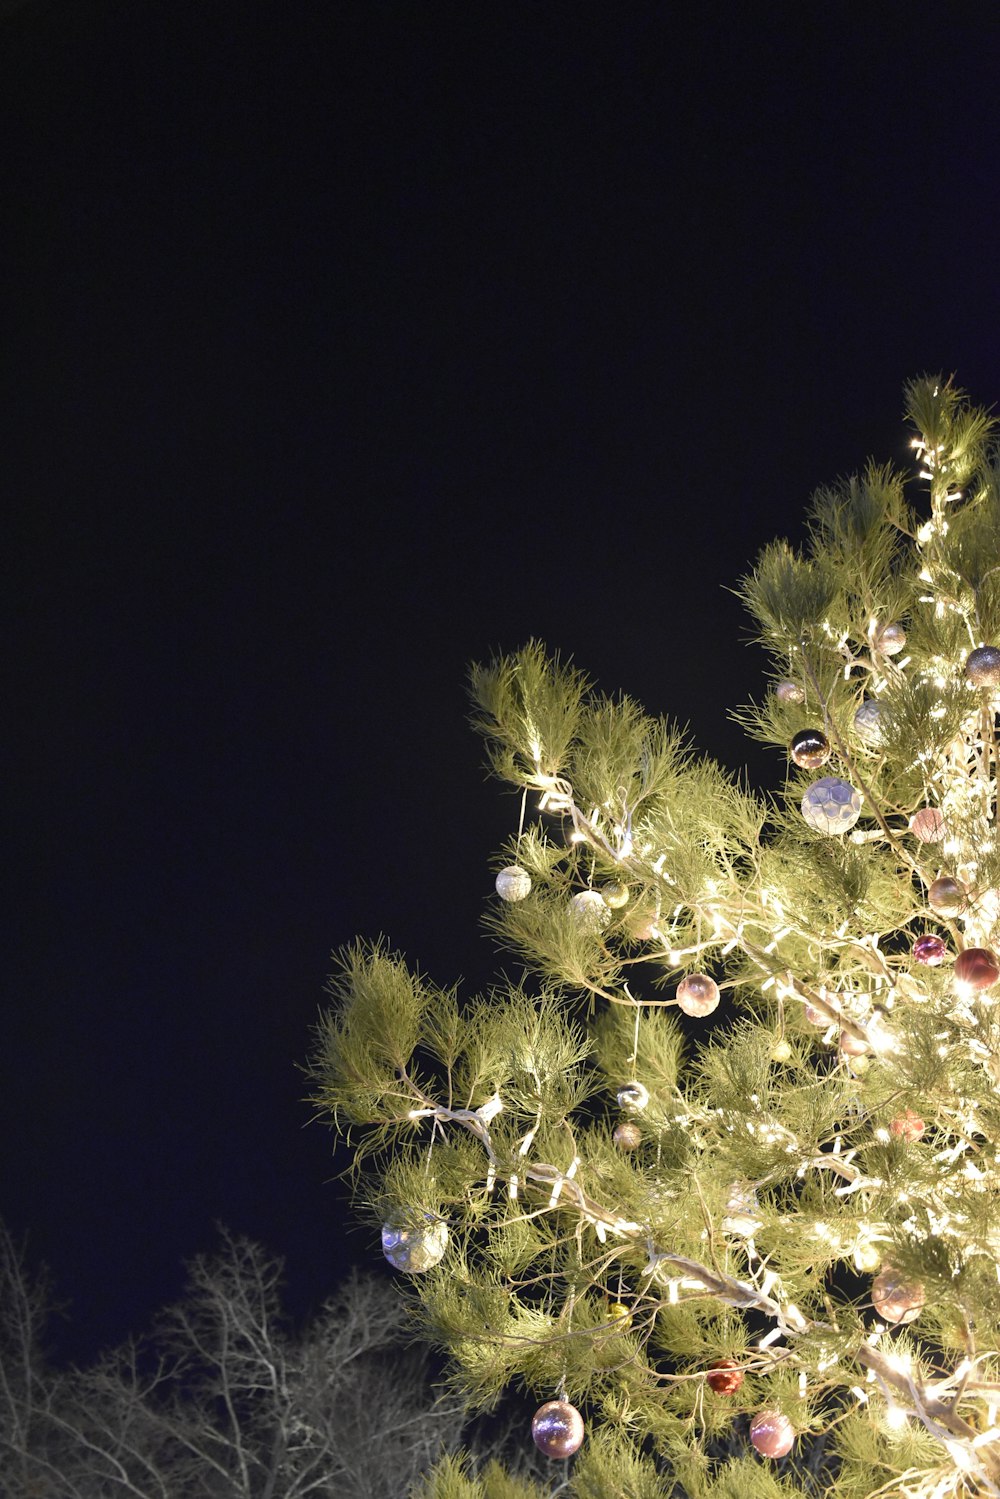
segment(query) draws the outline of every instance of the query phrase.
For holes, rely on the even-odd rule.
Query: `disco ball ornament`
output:
[[[869,1043],[863,1038],[845,1029],[840,1031],[839,1044],[841,1052],[846,1056],[856,1058],[866,1055],[870,1049]]]
[[[905,647],[907,638],[905,630],[899,622],[893,622],[886,625],[877,633],[875,643],[878,650],[885,655],[895,655],[901,652]]]
[[[437,1265],[443,1257],[448,1243],[448,1226],[443,1220],[426,1215],[424,1221],[406,1225],[389,1222],[383,1225],[381,1232],[382,1251],[387,1261],[397,1269],[408,1274],[423,1273]]]
[[[811,785],[802,797],[801,810],[803,818],[815,831],[834,836],[843,836],[857,823],[861,811],[862,801],[860,793],[847,782],[835,777],[823,777]]]
[[[570,1458],[580,1447],[584,1439],[585,1428],[581,1413],[566,1400],[554,1400],[544,1403],[536,1412],[532,1421],[532,1437],[539,1450],[549,1458],[562,1460]]]
[[[631,1081],[621,1086],[617,1093],[617,1102],[621,1108],[630,1112],[641,1112],[647,1108],[649,1101],[649,1092],[641,1082]]]
[[[623,1121],[617,1125],[613,1133],[613,1141],[616,1147],[623,1151],[631,1151],[637,1149],[642,1144],[642,1133],[638,1125],[631,1121]]]
[[[616,910],[623,908],[629,901],[629,890],[627,886],[618,881],[610,881],[601,887],[600,893],[605,903],[609,909]]]
[[[882,707],[874,698],[863,702],[857,709],[853,717],[853,726],[858,738],[870,747],[879,747],[883,740]]]
[[[939,914],[948,918],[956,916],[965,908],[967,893],[966,888],[951,876],[941,876],[932,882],[928,890],[928,903]]]
[[[608,1304],[607,1311],[607,1318],[615,1324],[615,1331],[626,1331],[631,1325],[632,1319],[631,1310],[628,1305],[620,1301],[613,1301]]]
[[[775,694],[779,701],[789,704],[800,704],[805,701],[805,693],[802,687],[798,684],[789,680],[784,680],[777,683],[774,689]]]
[[[721,1227],[724,1232],[750,1238],[762,1225],[762,1220],[758,1217],[759,1203],[756,1190],[746,1184],[734,1184],[730,1189],[726,1205],[725,1214],[721,1220]]]
[[[762,1456],[774,1459],[784,1457],[792,1448],[795,1438],[795,1432],[790,1419],[778,1410],[764,1410],[754,1416],[750,1425],[750,1442]]]
[[[496,877],[495,885],[497,894],[506,902],[519,902],[529,894],[532,884],[531,878],[527,871],[517,865],[510,865],[501,870]]]
[[[974,947],[966,949],[956,957],[954,971],[956,980],[978,991],[992,987],[1000,977],[1000,961],[995,953],[985,948]]]
[[[711,977],[700,973],[686,975],[681,981],[676,991],[676,997],[679,1008],[689,1016],[700,1018],[709,1015],[717,1008],[720,1000],[720,993],[718,985]]]
[[[910,829],[914,836],[922,843],[931,844],[941,841],[945,834],[945,825],[943,816],[939,809],[931,807],[926,807],[917,811],[910,820]]]
[[[583,890],[573,896],[570,902],[570,908],[581,926],[590,931],[597,931],[604,927],[610,918],[610,911],[600,893],[593,890]]]
[[[927,966],[937,966],[941,964],[947,952],[946,944],[941,937],[933,933],[924,933],[915,940],[912,947],[912,955],[915,961]]]
[[[744,1377],[743,1371],[733,1359],[723,1358],[712,1363],[706,1376],[706,1383],[717,1395],[733,1395],[742,1385]]]
[[[873,1281],[871,1295],[873,1305],[877,1313],[887,1322],[897,1324],[909,1323],[918,1316],[925,1302],[925,1289],[919,1282],[905,1277],[895,1267],[887,1265],[883,1267]]]
[[[965,672],[967,679],[977,687],[993,687],[1000,686],[1000,647],[986,645],[973,650],[966,659]]]
[[[890,1133],[895,1137],[909,1143],[917,1141],[925,1131],[925,1123],[913,1110],[906,1108],[903,1115],[892,1120],[889,1126]]]
[[[794,735],[789,748],[790,758],[798,767],[809,770],[818,769],[829,760],[831,752],[829,740],[823,732],[817,729],[804,729]]]

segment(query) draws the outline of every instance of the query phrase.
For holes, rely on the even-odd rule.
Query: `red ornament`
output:
[[[567,1459],[579,1449],[584,1439],[585,1428],[581,1413],[566,1400],[554,1400],[544,1403],[536,1412],[532,1421],[532,1436],[536,1445],[543,1454],[554,1459]]]
[[[964,950],[956,959],[954,972],[957,980],[968,985],[977,990],[983,990],[995,984],[1000,977],[1000,962],[995,953],[988,949],[975,947]]]
[[[924,933],[913,942],[912,955],[916,961],[927,966],[938,966],[944,959],[947,949],[944,940],[935,933]]]
[[[750,1440],[755,1449],[763,1456],[774,1459],[785,1456],[792,1448],[795,1438],[795,1432],[790,1419],[778,1410],[763,1410],[753,1417],[750,1427]]]
[[[921,1137],[925,1129],[925,1122],[912,1110],[907,1108],[902,1116],[898,1117],[891,1122],[889,1127],[891,1135],[908,1142],[914,1142]]]
[[[706,1378],[706,1383],[716,1393],[722,1395],[730,1395],[736,1392],[743,1382],[744,1376],[743,1371],[733,1359],[724,1358],[715,1361],[710,1366]]]
[[[925,1289],[919,1282],[907,1279],[893,1266],[885,1265],[875,1278],[872,1285],[872,1302],[875,1309],[886,1322],[901,1324],[913,1321],[919,1314],[925,1302]]]
[[[694,1017],[703,1017],[713,1012],[719,1004],[720,992],[717,984],[710,976],[696,973],[686,975],[681,981],[676,991],[677,1003],[684,1013]]]

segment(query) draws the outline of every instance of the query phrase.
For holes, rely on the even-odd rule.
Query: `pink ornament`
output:
[[[808,1023],[817,1027],[821,1027],[830,1024],[830,1017],[826,1012],[807,1002],[804,1006],[803,1014]]]
[[[910,820],[910,829],[914,836],[922,843],[932,844],[941,841],[945,833],[945,826],[943,816],[937,808],[926,807],[917,811]]]
[[[900,1324],[911,1322],[918,1316],[925,1302],[925,1289],[919,1282],[906,1279],[894,1266],[886,1265],[873,1280],[871,1295],[874,1308],[886,1322]]]
[[[954,972],[957,980],[977,990],[989,988],[1000,979],[1000,961],[992,951],[984,948],[973,947],[965,950],[956,957]]]
[[[543,1454],[554,1459],[567,1459],[579,1449],[584,1439],[585,1429],[581,1413],[566,1400],[554,1400],[544,1403],[536,1412],[532,1421],[532,1436],[536,1445]]]
[[[942,938],[933,933],[924,933],[914,941],[912,949],[912,956],[919,963],[929,966],[937,966],[943,961],[947,950],[946,945]]]
[[[774,1459],[783,1457],[791,1450],[795,1439],[795,1432],[790,1419],[778,1410],[763,1410],[753,1417],[750,1427],[750,1440],[755,1449],[763,1456]]]
[[[845,1029],[840,1032],[839,1045],[843,1054],[850,1057],[859,1057],[868,1053],[870,1049],[868,1042],[864,1039]]]
[[[925,1122],[912,1110],[907,1108],[902,1116],[898,1117],[891,1122],[889,1128],[892,1135],[907,1142],[914,1142],[921,1137],[925,1129]]]
[[[696,973],[687,975],[679,984],[676,993],[677,1003],[684,1013],[694,1017],[703,1017],[713,1012],[718,1006],[720,999],[720,992],[717,983],[707,975]]]

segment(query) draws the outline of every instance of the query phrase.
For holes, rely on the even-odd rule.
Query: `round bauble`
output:
[[[805,693],[802,687],[798,684],[789,680],[782,680],[775,685],[774,692],[779,701],[789,704],[801,704],[805,699]]]
[[[775,1459],[785,1456],[792,1448],[795,1438],[795,1432],[790,1419],[778,1410],[763,1410],[753,1417],[750,1426],[750,1440],[755,1449],[764,1457]]]
[[[613,1141],[616,1147],[623,1151],[631,1151],[637,1149],[642,1144],[642,1133],[638,1125],[630,1121],[623,1121],[617,1125],[613,1133]]]
[[[586,1429],[580,1412],[566,1400],[554,1400],[544,1403],[536,1412],[532,1421],[532,1437],[539,1450],[549,1458],[562,1460],[570,1457],[581,1447]]]
[[[912,957],[918,962],[926,966],[937,966],[941,964],[947,952],[946,944],[941,937],[933,933],[925,933],[915,939],[912,948]]]
[[[831,1024],[831,1017],[824,1011],[818,1007],[808,1002],[804,1006],[803,1013],[804,1019],[810,1024],[817,1027],[823,1027]]]
[[[874,698],[863,702],[857,709],[853,717],[854,730],[859,739],[868,746],[873,748],[881,745],[883,736],[882,707]]]
[[[619,881],[610,881],[601,886],[600,894],[610,910],[617,910],[623,908],[629,901],[629,888]]]
[[[772,1045],[770,1056],[774,1062],[784,1064],[791,1060],[793,1053],[793,1049],[790,1043],[786,1039],[782,1038]]]
[[[630,1112],[641,1112],[647,1108],[649,1101],[649,1093],[645,1086],[640,1082],[632,1080],[623,1085],[617,1092],[617,1100],[619,1107]]]
[[[912,1110],[907,1107],[902,1115],[892,1120],[889,1126],[890,1133],[895,1137],[911,1144],[921,1137],[925,1129],[925,1122]]]
[[[831,749],[827,736],[819,729],[803,729],[795,734],[790,744],[789,753],[794,764],[803,769],[814,770],[825,764],[830,759]]]
[[[801,809],[803,819],[816,831],[833,836],[841,836],[847,833],[857,822],[861,812],[862,799],[860,793],[847,782],[835,777],[823,777],[808,788],[802,798]]]
[[[604,927],[610,918],[610,912],[603,898],[599,892],[587,889],[579,892],[573,896],[570,902],[570,908],[580,925],[590,931],[597,931]]]
[[[909,1323],[918,1316],[925,1302],[925,1290],[919,1282],[905,1277],[893,1266],[886,1264],[874,1279],[871,1293],[872,1303],[877,1313],[887,1322],[897,1324]]]
[[[1000,978],[1000,960],[994,952],[986,948],[972,947],[966,949],[956,957],[954,971],[956,980],[978,991],[992,987]]]
[[[840,1031],[839,1044],[841,1052],[846,1056],[856,1058],[866,1055],[870,1050],[868,1041],[846,1029]]]
[[[1000,686],[1000,647],[985,645],[973,650],[966,659],[965,668],[966,679],[978,687],[993,687]]]
[[[871,1060],[870,1056],[866,1054],[850,1055],[846,1056],[846,1063],[851,1073],[855,1076],[863,1076],[865,1072],[869,1069]]]
[[[886,625],[877,632],[875,639],[876,648],[884,655],[896,655],[905,648],[907,638],[905,630],[899,622],[893,622]]]
[[[615,1331],[626,1331],[631,1325],[632,1320],[631,1311],[628,1305],[620,1301],[613,1301],[608,1304],[607,1311],[607,1319],[615,1324]]]
[[[699,973],[686,975],[678,985],[676,993],[677,1004],[682,1011],[692,1017],[705,1017],[717,1008],[720,1000],[720,993],[718,985],[710,976]]]
[[[871,1273],[877,1270],[881,1262],[881,1254],[876,1244],[870,1241],[861,1241],[856,1246],[853,1252],[853,1261],[857,1270],[862,1273]]]
[[[497,894],[506,902],[517,902],[523,900],[530,892],[532,883],[531,878],[527,871],[517,865],[510,865],[501,870],[496,877],[495,885]]]
[[[744,1377],[743,1371],[733,1359],[723,1358],[712,1363],[706,1376],[706,1383],[717,1395],[733,1395],[742,1385]]]
[[[387,1261],[397,1269],[408,1274],[423,1273],[438,1264],[443,1257],[448,1243],[448,1226],[443,1220],[426,1215],[423,1221],[404,1225],[390,1222],[383,1225],[381,1232],[382,1251]]]
[[[948,918],[956,916],[964,909],[967,898],[967,892],[964,886],[951,876],[941,876],[933,881],[928,890],[928,903],[937,913]]]
[[[941,841],[945,834],[945,825],[943,816],[937,808],[925,807],[918,810],[910,820],[910,829],[914,836],[922,843],[931,844]]]

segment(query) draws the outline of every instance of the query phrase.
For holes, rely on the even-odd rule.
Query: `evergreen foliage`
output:
[[[448,1227],[443,1256],[411,1277],[419,1324],[449,1354],[451,1387],[475,1408],[491,1408],[508,1389],[523,1392],[525,1436],[534,1404],[564,1397],[584,1412],[587,1440],[549,1488],[449,1457],[413,1491],[422,1499],[511,1499],[553,1491],[583,1499],[748,1499],[803,1491],[834,1496],[1000,1494],[1000,1246],[996,1162],[1000,1131],[1000,1028],[989,970],[1000,936],[1000,850],[995,839],[999,671],[977,675],[969,653],[1000,644],[1000,475],[991,420],[946,379],[915,380],[905,392],[922,487],[875,463],[813,495],[804,548],[769,544],[739,588],[771,663],[765,699],[736,711],[749,734],[784,751],[806,729],[826,738],[827,761],[789,762],[783,787],[765,799],[691,749],[677,728],[625,697],[609,698],[538,643],[470,672],[474,719],[493,771],[536,809],[496,860],[531,875],[530,893],[491,904],[486,924],[535,976],[467,1001],[432,988],[383,944],[354,946],[342,961],[312,1059],[313,1101],[351,1135],[362,1201],[381,1223]],[[802,796],[829,775],[853,787],[860,815],[830,831],[805,819]],[[765,1409],[786,1415],[797,1437],[791,1456],[776,1463],[747,1444],[747,1419]],[[704,974],[719,986],[719,1009],[702,1019],[686,1001],[687,976]],[[986,950],[985,984],[966,983],[954,964],[967,948]],[[739,1366],[739,1389],[718,1393],[708,1377],[720,1357]],[[951,904],[936,894],[942,876],[957,883]],[[927,958],[919,939],[940,938],[941,953]]]

